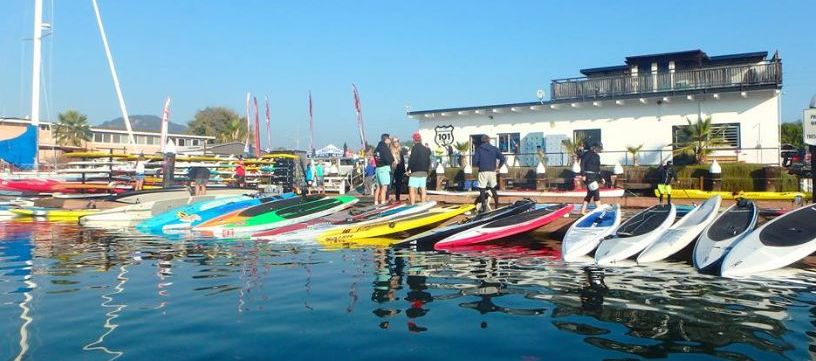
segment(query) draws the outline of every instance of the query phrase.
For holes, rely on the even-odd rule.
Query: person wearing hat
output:
[[[375,205],[383,204],[387,203],[387,192],[388,188],[391,183],[391,177],[392,167],[396,167],[396,162],[394,157],[391,152],[390,147],[391,139],[389,134],[385,133],[381,135],[381,140],[375,149],[374,156],[376,163],[376,177],[378,188],[375,193],[374,200]]]
[[[581,175],[587,190],[587,194],[584,199],[581,211],[582,215],[588,212],[587,208],[590,201],[594,202],[596,208],[601,206],[600,197],[600,185],[603,181],[600,171],[600,157],[598,153],[602,150],[602,145],[599,143],[594,143],[589,150],[585,152],[581,158]]]
[[[414,143],[411,149],[407,167],[407,171],[409,178],[408,184],[409,190],[409,201],[412,206],[416,203],[417,192],[419,191],[420,195],[420,202],[427,202],[426,188],[427,184],[427,178],[429,174],[431,166],[431,150],[422,144],[421,135],[416,131],[412,137]]]
[[[666,195],[667,197],[667,204],[671,204],[671,197],[672,189],[671,184],[676,178],[676,174],[673,165],[672,161],[667,161],[664,166],[661,166],[658,170],[659,177],[659,181],[657,186],[657,190],[659,194],[659,204],[663,204],[663,196]]]

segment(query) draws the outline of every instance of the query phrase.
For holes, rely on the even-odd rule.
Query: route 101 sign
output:
[[[812,146],[816,146],[816,108],[811,108],[804,111],[803,120],[803,131],[804,143]]]

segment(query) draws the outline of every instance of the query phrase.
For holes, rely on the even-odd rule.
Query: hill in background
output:
[[[134,131],[156,132],[160,132],[161,128],[161,118],[154,115],[129,115],[131,125]],[[122,130],[126,129],[122,116],[114,119],[106,121],[96,126],[96,127],[100,128]],[[170,121],[168,125],[168,129],[169,133],[183,134],[187,132],[187,127]]]

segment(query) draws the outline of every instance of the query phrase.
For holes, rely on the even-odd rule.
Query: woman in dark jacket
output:
[[[402,194],[404,190],[403,183],[405,176],[406,165],[405,162],[405,156],[408,152],[400,146],[399,140],[395,138],[392,143],[392,147],[396,148],[396,156],[395,156],[397,163],[393,173],[393,187],[395,195],[395,201],[399,203]]]

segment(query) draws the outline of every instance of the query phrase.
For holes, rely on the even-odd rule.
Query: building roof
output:
[[[188,134],[168,133],[168,136],[175,137],[181,137],[195,139],[216,139],[212,136],[205,136]],[[127,134],[126,130],[104,128],[94,127],[90,127],[92,132]],[[30,119],[14,118],[0,118],[0,122],[3,122],[15,124],[29,124],[31,123]],[[161,136],[160,132],[133,131],[133,135],[146,135]],[[39,125],[47,125],[52,126],[56,124],[52,122],[41,121]]]

